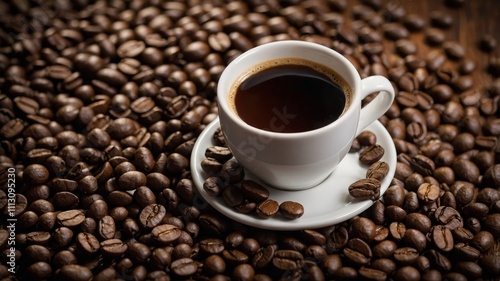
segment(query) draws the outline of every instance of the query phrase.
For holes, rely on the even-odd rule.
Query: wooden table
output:
[[[466,57],[477,63],[477,70],[483,70],[488,67],[488,62],[492,56],[500,57],[500,1],[496,0],[465,0],[462,6],[456,7],[452,7],[445,4],[446,0],[385,0],[388,9],[401,7],[405,10],[407,14],[416,14],[421,16],[427,20],[427,26],[430,26],[429,14],[434,11],[438,10],[450,15],[453,20],[452,25],[447,29],[443,29],[447,40],[456,40],[466,48]],[[480,50],[478,46],[480,41],[487,34],[493,36],[497,42],[497,46],[492,52],[488,53]],[[492,77],[483,71],[475,71],[474,75],[476,86],[483,87],[488,85],[492,82]],[[410,37],[419,45],[418,54],[423,55],[431,49],[424,41],[422,33],[416,34],[412,33]],[[356,1],[349,1],[353,6]]]

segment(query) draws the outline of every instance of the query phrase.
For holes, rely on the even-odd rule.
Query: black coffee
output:
[[[282,59],[277,61],[271,61],[258,65],[244,75],[233,96],[234,109],[242,120],[250,125],[267,131],[289,133],[309,131],[323,127],[337,120],[348,106],[350,97],[350,90],[345,81],[340,76],[324,66],[308,61],[297,59]]]

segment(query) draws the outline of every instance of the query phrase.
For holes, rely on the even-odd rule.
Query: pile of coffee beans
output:
[[[204,181],[203,188],[209,196],[222,197],[223,201],[228,207],[233,208],[236,212],[251,215],[257,215],[258,218],[269,219],[279,213],[285,218],[291,220],[299,218],[304,214],[304,208],[300,203],[292,201],[285,201],[280,203],[270,198],[270,192],[265,186],[250,179],[245,179],[245,170],[233,156],[226,144],[221,130],[219,126],[214,133],[213,139],[216,145],[208,147],[205,152],[205,158],[201,162],[201,166],[207,177]]]
[[[149,0],[18,0],[0,2],[0,264],[0,278],[8,280],[309,280],[343,279],[400,280],[454,280],[495,279],[500,275],[500,189],[499,139],[500,61],[495,37],[485,35],[474,52],[484,55],[487,66],[467,58],[468,51],[445,31],[456,23],[446,7],[430,15],[417,15],[403,8],[400,1],[359,0],[355,3],[345,0],[220,1],[204,0],[169,1]],[[218,79],[225,66],[244,51],[263,43],[286,39],[306,40],[325,45],[347,56],[363,78],[376,73],[389,77],[398,92],[395,103],[380,120],[392,136],[398,153],[396,173],[386,193],[367,211],[343,223],[318,229],[279,232],[257,229],[231,221],[212,209],[196,192],[189,169],[190,153],[199,133],[217,116],[215,95]],[[442,3],[460,9],[464,0],[447,0]]]

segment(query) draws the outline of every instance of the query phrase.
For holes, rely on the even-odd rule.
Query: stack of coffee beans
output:
[[[222,1],[96,0],[0,1],[0,211],[0,280],[332,280],[350,279],[393,280],[456,280],[495,279],[500,275],[500,176],[499,152],[500,120],[498,113],[500,94],[500,66],[495,37],[485,35],[479,45],[487,65],[480,65],[466,56],[468,51],[445,32],[456,20],[445,11],[420,16],[404,9],[399,1],[359,0],[355,3],[345,0]],[[393,138],[398,154],[396,173],[385,195],[364,213],[341,224],[315,229],[281,232],[257,229],[229,220],[211,208],[196,192],[189,169],[191,149],[202,129],[217,116],[215,93],[219,76],[228,63],[253,46],[284,39],[309,40],[337,50],[354,63],[362,78],[376,73],[389,77],[397,91],[397,100],[381,120]],[[444,5],[463,6],[464,0],[445,0]]]

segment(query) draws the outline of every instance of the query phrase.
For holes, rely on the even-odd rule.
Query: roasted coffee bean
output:
[[[373,251],[373,257],[378,258],[387,258],[392,256],[397,248],[397,247],[396,243],[390,240],[384,240],[373,246],[372,253]]]
[[[471,161],[464,159],[458,159],[453,162],[452,167],[458,179],[459,179],[470,182],[474,184],[476,184],[479,182],[479,178],[480,172],[477,166]]]
[[[494,243],[494,239],[492,234],[490,232],[486,231],[480,231],[474,235],[474,237],[471,242],[472,245],[482,252],[485,252],[492,247]]]
[[[447,41],[445,42],[444,42],[442,47],[448,56],[453,59],[458,59],[462,58],[465,54],[465,50],[458,42],[452,41]]]
[[[92,279],[93,275],[92,271],[87,267],[81,265],[73,264],[68,264],[70,265],[65,265],[61,267],[58,273],[58,275],[61,279],[75,281],[87,281]]]
[[[189,163],[188,159],[184,156],[182,154],[176,153],[174,152],[168,156],[168,159],[166,167],[167,172],[171,173],[172,174],[180,174],[184,169],[188,167]]]
[[[150,204],[145,207],[142,210],[139,216],[140,222],[142,226],[152,228],[156,226],[161,222],[164,217],[166,213],[166,209],[163,205],[155,204]]]
[[[79,203],[79,199],[78,196],[73,193],[65,191],[62,191],[55,194],[54,193],[53,202],[54,206],[58,209],[63,210],[69,209],[77,207]],[[33,205],[35,202],[39,202],[38,200],[34,202],[33,201],[31,208],[32,209],[33,209]],[[45,206],[46,211],[52,211],[47,209]],[[41,200],[43,199],[38,199]]]
[[[362,132],[355,138],[360,142],[360,144],[363,146],[371,146],[376,144],[377,138],[376,136],[373,132],[366,130]]]
[[[301,268],[303,264],[304,260],[303,256],[299,252],[291,250],[277,250],[274,254],[274,256],[272,260],[272,264],[277,268],[283,270],[293,270]]]
[[[269,218],[273,217],[279,210],[279,203],[274,200],[270,199],[267,199],[257,204],[256,208],[256,212],[259,217],[268,219]]]
[[[269,191],[263,186],[254,181],[250,180],[244,180],[241,184],[241,191],[242,191],[245,198],[253,201],[260,202],[264,201],[264,200],[268,199],[269,195]]]
[[[49,176],[49,172],[45,166],[38,164],[33,164],[26,167],[23,173],[23,181],[29,184],[35,185],[42,184],[48,180]]]
[[[365,178],[367,179],[362,179],[355,182],[350,185],[348,189],[351,196],[357,199],[364,200],[370,199],[371,200],[377,200],[380,195],[380,190],[381,184],[379,180],[372,178]]]
[[[413,264],[419,256],[419,252],[414,248],[410,247],[403,247],[395,250],[393,256],[396,261],[402,264],[407,265]]]
[[[157,226],[153,228],[151,232],[155,239],[160,242],[166,244],[176,241],[180,236],[181,234],[181,229],[180,229],[173,225],[167,224],[163,224]]]
[[[483,271],[482,269],[477,263],[469,261],[461,261],[456,264],[454,268],[460,273],[464,275],[469,278],[478,278],[483,275]]]
[[[404,25],[409,29],[413,31],[417,31],[422,29],[426,24],[424,18],[417,14],[406,14],[408,15],[404,16],[403,21]]]
[[[274,256],[276,248],[272,245],[268,245],[261,248],[257,251],[253,257],[251,262],[254,267],[257,268],[263,268],[270,264]]]
[[[404,223],[398,222],[392,222],[389,226],[389,231],[392,237],[397,241],[401,241],[404,236],[406,232],[406,227]]]
[[[423,184],[419,186],[417,190],[417,194],[418,198],[426,203],[429,203],[434,202],[439,198],[440,194],[441,191],[439,187],[433,184],[427,183],[423,183]]]
[[[95,201],[90,205],[86,214],[87,215],[92,218],[98,220],[102,218],[108,214],[108,205],[106,201],[99,199]]]
[[[204,260],[204,265],[203,270],[208,274],[212,276],[213,275],[220,274],[224,272],[226,268],[226,264],[224,260],[219,256],[217,255],[211,255]]]
[[[385,204],[387,205],[391,205],[402,206],[405,200],[405,197],[404,190],[401,186],[395,185],[391,185],[383,195]]]
[[[84,221],[85,217],[85,216],[83,212],[79,210],[69,210],[57,214],[57,220],[60,225],[68,227],[73,227],[78,225]]]
[[[146,186],[142,186],[138,188],[135,191],[133,196],[135,201],[139,206],[144,208],[149,205],[151,204],[155,204],[156,202],[156,198],[154,192]]]
[[[351,225],[351,230],[350,232],[353,237],[356,237],[368,242],[372,241],[376,233],[376,227],[374,223],[370,219],[362,217],[358,217],[354,219],[353,218]]]
[[[498,224],[500,217],[498,214],[499,213],[493,213],[488,215],[487,215],[484,220],[484,225],[485,229],[489,231],[493,236],[495,236],[499,233],[500,233],[499,229]]]
[[[366,176],[368,178],[372,178],[380,181],[384,179],[388,173],[389,171],[389,167],[387,163],[382,161],[378,161],[372,164],[371,164],[367,171]]]
[[[344,266],[342,267],[333,273],[333,277],[337,279],[356,279],[358,276],[357,270],[355,268],[347,266]]]
[[[489,52],[495,48],[497,44],[497,40],[490,34],[484,34],[481,38],[479,44],[480,49],[486,52]]]
[[[224,249],[222,253],[222,257],[231,264],[241,264],[246,263],[249,259],[248,255],[241,251],[236,249]]]
[[[455,244],[454,249],[460,257],[461,259],[466,260],[474,261],[478,259],[481,255],[481,252],[475,248],[471,246],[467,245],[463,243],[459,243]]]
[[[443,11],[439,10],[434,10],[436,11],[432,11],[429,15],[431,22],[431,24],[437,27],[442,28],[447,28],[451,26],[453,22],[452,16]]]
[[[98,221],[97,230],[97,234],[100,239],[101,237],[101,240],[110,239],[114,238],[116,231],[116,225],[114,219],[110,216],[105,216]]]
[[[106,256],[109,257],[118,257],[124,254],[127,250],[128,246],[119,239],[108,239],[101,242],[100,245],[101,252]]]
[[[396,270],[394,274],[395,278],[396,278],[399,280],[419,280],[421,279],[421,275],[419,271],[415,268],[412,266],[405,266]]]
[[[245,173],[243,168],[236,160],[232,159],[224,163],[222,167],[221,174],[221,178],[226,182],[230,183],[234,183],[242,181],[244,177]]]
[[[26,268],[26,273],[29,277],[37,279],[44,279],[50,277],[52,273],[52,268],[49,263],[43,261],[40,261],[33,263]]]
[[[448,271],[452,268],[452,265],[449,259],[444,255],[438,251],[432,249],[431,248],[426,255],[431,263],[431,265],[436,266],[439,270]]]
[[[180,199],[182,199],[187,202],[192,202],[195,196],[195,192],[194,189],[195,189],[193,181],[189,179],[181,179],[177,184],[175,188],[175,191]]]
[[[304,213],[304,208],[300,203],[291,201],[283,201],[279,206],[279,211],[281,215],[288,219],[296,219],[301,217]]]
[[[211,254],[221,254],[224,249],[224,243],[222,240],[209,238],[210,239],[205,239],[200,241],[200,249],[205,252]]]
[[[222,164],[215,159],[213,158],[206,158],[202,160],[201,165],[202,168],[204,172],[205,172],[210,176],[219,174],[222,168]]]
[[[463,242],[465,243],[470,241],[474,238],[474,234],[469,230],[467,228],[461,227],[457,227],[456,229],[452,230],[452,232],[454,239],[458,242]]]
[[[237,185],[233,184],[229,185],[223,190],[222,195],[224,201],[227,205],[231,207],[235,207],[241,205],[244,201],[245,200],[244,195],[242,191]]]
[[[54,232],[54,239],[59,247],[63,247],[69,245],[73,239],[74,233],[70,228],[66,227],[59,227],[61,228],[57,228]]]
[[[126,256],[129,258],[133,261],[138,263],[142,263],[148,260],[148,258],[151,256],[151,252],[148,246],[142,243],[138,242],[128,245],[128,247],[126,251]]]
[[[133,190],[146,185],[147,181],[146,175],[143,173],[139,171],[128,171],[121,175],[118,179],[118,184],[122,190]]]
[[[117,52],[118,56],[122,58],[132,58],[137,56],[143,52],[145,48],[145,44],[141,41],[131,40],[124,43],[118,47]]]
[[[391,221],[396,221],[400,222],[404,220],[407,215],[406,211],[402,208],[398,206],[390,205],[392,206],[388,206],[385,210],[386,214],[386,217]]]
[[[463,227],[463,220],[459,212],[455,209],[449,207],[443,206],[439,207],[439,209],[438,207],[434,213],[435,220],[439,222],[445,224],[448,229],[453,230],[459,227]]]
[[[209,177],[204,181],[203,186],[203,188],[209,195],[214,196],[219,196],[222,192],[224,189],[224,184],[222,180],[218,177]]]
[[[98,239],[93,235],[90,233],[82,232],[77,235],[76,244],[77,248],[86,254],[91,254],[95,253],[100,249],[100,245]]]
[[[282,243],[281,241],[282,247],[281,246],[282,249],[295,250],[301,252],[303,252],[307,246],[304,243],[297,239],[293,237],[284,237]]]
[[[500,259],[498,256],[494,255],[484,255],[479,259],[478,264],[482,267],[484,272],[491,274],[492,276],[496,275],[500,273],[498,266],[500,263]]]
[[[377,144],[368,147],[361,151],[359,155],[359,159],[361,163],[368,165],[370,165],[378,161],[383,157],[384,153],[385,152],[383,147]]]
[[[372,256],[372,252],[370,246],[364,241],[358,238],[352,238],[347,244],[343,251],[344,255],[349,259],[355,263],[358,264],[362,265],[367,264],[370,260]]]
[[[432,45],[439,45],[443,43],[445,39],[445,35],[443,31],[437,28],[428,28],[425,32],[425,38],[426,42]]]
[[[374,269],[380,271],[381,271],[387,274],[391,274],[395,271],[397,267],[395,262],[391,259],[385,258],[380,258],[372,261],[371,260],[370,266]]]
[[[453,240],[453,236],[451,232],[447,227],[442,225],[437,225],[439,226],[434,226],[431,230],[430,235],[433,242],[437,248],[443,251],[451,251],[453,248],[454,241]]]
[[[396,40],[401,39],[408,37],[409,33],[408,31],[403,25],[394,23],[389,23],[383,26],[383,31],[385,36],[392,40]]]

